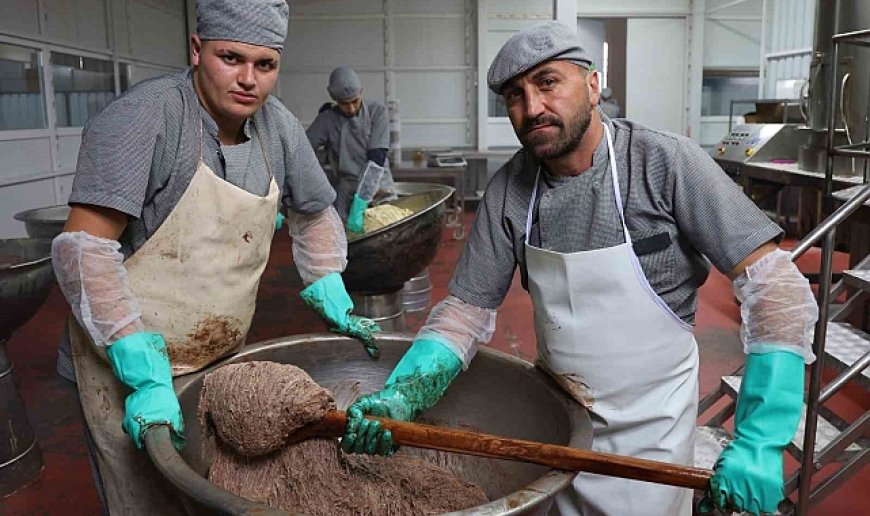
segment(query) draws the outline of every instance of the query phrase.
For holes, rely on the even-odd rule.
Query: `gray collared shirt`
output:
[[[281,191],[282,204],[298,213],[313,213],[323,210],[333,202],[335,193],[319,164],[300,122],[273,96],[244,125],[245,141],[239,145],[223,146],[217,140],[217,124],[201,106],[193,86],[191,69],[139,83],[89,121],[84,129],[75,178],[69,202],[113,208],[129,215],[131,219],[120,240],[125,257],[131,255],[155,232],[173,209],[190,183],[201,152],[204,161],[218,176],[237,186],[257,195],[266,195],[272,173]]]
[[[625,218],[642,268],[654,291],[685,321],[693,324],[697,301],[697,292],[708,276],[711,261],[721,272],[728,272],[761,245],[782,235],[782,230],[767,218],[699,146],[686,137],[653,130],[627,120],[610,120],[602,116],[612,131]],[[539,163],[522,149],[489,182],[472,229],[448,288],[450,293],[465,302],[483,308],[498,308],[508,291],[517,265],[520,269],[523,285],[527,289],[524,243],[528,208]],[[593,166],[575,177],[552,177],[542,168],[529,243],[548,250],[566,253],[598,249],[625,243],[614,197],[606,142],[603,136],[593,155]]]

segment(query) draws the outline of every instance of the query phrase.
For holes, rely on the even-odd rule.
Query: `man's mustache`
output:
[[[535,118],[531,119],[524,119],[521,128],[522,135],[525,135],[534,128],[544,125],[550,125],[558,127],[563,127],[563,124],[561,120],[558,116],[551,114],[542,114]]]

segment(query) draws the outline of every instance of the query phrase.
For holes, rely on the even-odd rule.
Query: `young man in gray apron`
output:
[[[348,67],[337,67],[330,75],[327,89],[330,96],[336,103],[331,108],[321,111],[305,132],[314,150],[324,147],[336,181],[336,199],[334,205],[340,216],[350,223],[349,230],[362,230],[351,222],[361,223],[362,215],[371,200],[362,198],[358,194],[361,178],[368,167],[379,171],[380,182],[374,189],[392,192],[393,181],[387,158],[389,146],[389,124],[387,110],[383,103],[376,100],[363,98],[361,82],[355,71]]]
[[[516,33],[498,53],[488,72],[489,88],[504,97],[511,122],[524,147],[490,181],[472,231],[449,286],[450,295],[436,307],[382,390],[359,399],[352,407],[343,446],[350,451],[391,453],[391,437],[363,414],[412,419],[437,402],[455,376],[471,362],[478,344],[491,338],[497,309],[507,292],[517,265],[533,302],[539,366],[591,413],[594,451],[688,465],[693,463],[693,438],[698,402],[698,351],[692,333],[698,291],[712,263],[731,278],[742,305],[742,328],[747,364],[737,408],[735,438],[718,460],[710,494],[712,504],[756,513],[773,512],[783,496],[782,451],[795,433],[801,409],[804,363],[814,360],[810,347],[817,308],[807,281],[773,241],[782,234],[691,139],[650,129],[627,120],[610,120],[600,112],[598,78],[576,37],[565,26],[549,21]],[[570,491],[558,495],[554,507],[564,514],[691,515],[691,490],[581,473]]]
[[[339,332],[362,339],[373,354],[372,321],[348,315],[353,306],[339,276],[346,263],[346,242],[341,220],[331,205],[335,195],[315,157],[301,125],[272,94],[287,28],[288,8],[284,0],[198,0],[197,33],[192,39],[192,69],[138,84],[90,121],[84,130],[75,180],[69,202],[73,206],[64,231],[53,243],[53,262],[58,281],[74,313],[58,357],[59,373],[77,384],[95,470],[95,477],[106,511],[112,514],[183,514],[179,498],[141,450],[145,433],[151,425],[169,425],[177,448],[184,444],[184,426],[171,377],[197,371],[242,347],[251,323],[259,281],[268,259],[279,202],[289,208],[294,260],[307,287],[301,296]]]

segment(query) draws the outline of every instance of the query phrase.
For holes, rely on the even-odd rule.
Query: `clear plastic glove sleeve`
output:
[[[361,174],[356,194],[363,200],[370,203],[379,189],[385,169],[372,161],[368,161],[365,168]]]
[[[129,286],[119,242],[97,237],[81,232],[63,232],[52,242],[52,261],[57,281],[77,320],[98,346],[105,347],[121,337],[145,330],[139,305]]]
[[[812,363],[816,358],[812,349],[814,326],[818,317],[818,306],[807,280],[792,262],[788,252],[778,249],[756,261],[734,280],[733,286],[735,295],[741,303],[741,336],[746,354],[785,350],[796,353],[803,357],[806,364]]]
[[[467,369],[476,353],[479,344],[489,342],[495,330],[496,310],[473,306],[452,295],[439,302],[432,310],[426,322],[417,335],[416,339],[433,339],[446,345],[462,362],[463,370]]]
[[[302,214],[291,211],[288,221],[289,232],[293,240],[292,249],[295,264],[305,285],[309,285],[331,273],[342,272],[347,264],[347,241],[344,226],[337,212],[331,206],[320,212],[313,214]]]

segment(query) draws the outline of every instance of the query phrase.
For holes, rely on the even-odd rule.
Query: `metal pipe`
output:
[[[815,455],[815,447],[817,423],[820,401],[821,380],[824,360],[823,360],[828,319],[833,251],[836,226],[829,229],[825,236],[822,248],[822,257],[818,295],[819,314],[815,329],[813,348],[817,358],[811,369],[809,391],[808,389],[804,440],[803,444],[798,492],[798,502],[796,514],[800,516],[808,515],[810,489],[812,476],[816,468]]]
[[[858,419],[843,430],[819,453],[818,462],[823,465],[832,462],[842,455],[850,445],[865,435],[867,428],[870,427],[870,410],[862,414]]]
[[[866,37],[870,37],[870,29],[861,30],[835,34],[832,38],[833,42],[838,42],[844,40],[849,40],[858,39]],[[839,19],[839,2],[838,2],[837,11],[838,9],[837,16]],[[839,27],[839,24],[835,25]]]
[[[870,184],[868,184],[857,194],[839,208],[815,228],[802,240],[797,245],[791,252],[791,258],[793,262],[801,256],[826,233],[844,220],[865,203],[870,197]]]
[[[851,380],[862,373],[870,363],[870,351],[857,360],[848,370],[844,371],[828,384],[820,394],[819,399],[819,404],[823,403],[829,399],[843,386]]]

